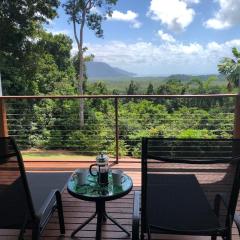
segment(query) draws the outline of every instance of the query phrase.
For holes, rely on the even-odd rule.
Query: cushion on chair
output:
[[[24,220],[29,212],[28,210],[26,195],[24,192],[23,184],[22,183],[21,178],[17,178],[13,183],[6,186],[8,187],[0,187],[0,197],[1,201],[0,208],[0,224],[1,228],[17,228],[22,225]]]
[[[188,174],[181,175],[169,174],[148,174],[147,197],[147,216],[149,225],[159,226],[159,227],[167,230],[188,231],[192,231],[211,230],[219,228],[219,222],[210,205],[195,176]]]
[[[36,213],[38,213],[42,206],[44,201],[52,190],[57,189],[61,192],[63,192],[65,186],[71,174],[72,173],[65,172],[43,173],[27,172],[27,177],[29,186],[31,193],[33,203]],[[55,197],[52,201],[43,217],[44,220],[46,214],[47,215],[48,215],[55,203]]]

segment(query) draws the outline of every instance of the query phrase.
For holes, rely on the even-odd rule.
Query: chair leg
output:
[[[24,237],[25,229],[21,229],[20,232],[19,237],[18,235],[18,240],[24,240]]]
[[[36,222],[33,226],[32,233],[32,240],[40,240],[40,225],[38,221],[37,224]]]
[[[211,236],[211,240],[217,240],[217,236]]]
[[[144,237],[144,232],[142,228],[141,226],[141,228],[140,239],[143,240],[144,240],[145,236]]]
[[[230,231],[229,230],[225,236],[223,236],[223,240],[232,240],[232,232]]]
[[[227,234],[226,239],[227,240],[232,240],[232,236],[231,231]]]
[[[151,240],[151,234],[150,227],[148,227],[148,233],[147,231],[148,239],[149,240]]]
[[[56,193],[56,198],[57,206],[58,214],[59,222],[60,230],[61,234],[65,234],[65,226],[64,221],[63,208],[62,203],[61,194],[58,190]]]
[[[25,228],[26,230],[27,222],[27,217],[26,215],[23,226],[22,227],[20,230],[19,237],[18,235],[18,240],[24,240]]]

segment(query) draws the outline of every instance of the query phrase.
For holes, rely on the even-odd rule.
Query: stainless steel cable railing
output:
[[[148,136],[182,137],[217,138],[228,138],[233,136],[234,120],[235,94],[215,94],[210,95],[135,95],[131,96],[127,95],[113,95],[95,96],[91,95],[85,96],[5,96],[0,99],[5,102],[8,132],[10,136],[14,136],[22,149],[36,148],[45,149],[62,149],[74,152],[78,154],[84,154],[95,155],[101,151],[106,151],[110,154],[116,157],[116,161],[122,156],[129,155],[137,157],[140,155],[140,143],[141,137]],[[79,123],[79,98],[85,98],[85,123],[82,128]]]

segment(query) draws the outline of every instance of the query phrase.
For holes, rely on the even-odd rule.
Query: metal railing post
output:
[[[0,99],[0,137],[7,137],[8,135],[7,117],[5,104],[4,99]]]
[[[240,95],[239,93],[236,97],[235,109],[234,124],[234,130],[233,137],[236,139],[240,139]]]
[[[118,115],[118,98],[116,97],[114,98],[115,112],[115,150],[116,158],[116,162],[118,165],[119,157],[119,130]]]

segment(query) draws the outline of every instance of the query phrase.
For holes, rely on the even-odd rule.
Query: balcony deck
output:
[[[95,208],[94,203],[79,200],[72,197],[65,190],[63,197],[64,214],[65,218],[66,234],[60,237],[59,233],[58,220],[54,214],[43,233],[42,239],[47,240],[70,240],[70,234],[75,229],[88,217],[93,213]],[[134,189],[130,194],[120,199],[106,203],[108,213],[116,219],[130,231],[131,231],[131,221],[133,205],[133,191],[135,190],[139,190],[141,185],[140,174],[140,161],[135,159],[121,159],[119,164],[112,167],[123,169],[126,173],[132,177],[134,184]],[[68,171],[72,172],[74,169],[82,167],[86,168],[90,165],[89,161],[82,162],[76,161],[47,161],[40,160],[38,161],[25,161],[26,168],[30,171]],[[102,239],[130,239],[124,233],[111,223],[107,222],[108,223],[102,227]],[[75,236],[79,239],[95,239],[96,218]],[[18,230],[0,230],[0,240],[17,240]],[[161,238],[155,238],[153,239],[172,240],[176,239],[187,240],[195,239],[198,240],[211,239],[208,237],[176,236],[161,235]],[[235,225],[233,228],[233,239],[235,240],[239,239],[238,233]],[[30,232],[26,232],[26,240],[30,239]]]

